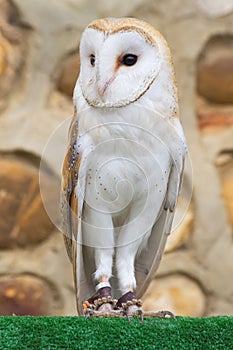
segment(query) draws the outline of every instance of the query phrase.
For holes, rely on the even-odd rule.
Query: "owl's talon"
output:
[[[171,312],[167,310],[163,310],[165,311],[160,311],[160,312],[164,318],[167,316],[169,316],[174,319],[176,319],[176,316]]]
[[[151,311],[144,312],[144,316],[149,317],[155,317],[162,318],[166,318],[166,316],[168,316],[173,319],[176,319],[176,316],[171,312],[167,310],[161,310],[163,311],[152,312],[154,311],[150,312]]]
[[[144,323],[144,314],[142,310],[140,309],[139,308],[136,312],[137,314],[140,318],[142,323]]]
[[[83,302],[82,306],[83,310],[86,310],[90,308],[90,303],[88,301],[84,301],[86,302]]]
[[[86,312],[85,313],[84,315],[85,319],[86,319],[93,316],[94,312],[94,311],[90,309]]]
[[[121,312],[124,318],[125,315],[128,321],[129,324],[130,322],[130,316],[128,310],[129,309],[123,309]]]

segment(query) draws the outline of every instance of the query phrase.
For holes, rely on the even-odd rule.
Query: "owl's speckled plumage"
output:
[[[160,262],[167,236],[170,232],[180,186],[186,149],[185,140],[178,116],[177,91],[170,51],[163,36],[150,25],[142,21],[130,18],[122,19],[103,19],[92,22],[84,31],[80,45],[80,55],[81,67],[74,93],[75,112],[70,131],[70,144],[63,167],[62,206],[65,240],[68,253],[73,263],[78,312],[82,312],[82,302],[94,293],[96,283],[109,280],[115,298],[130,290],[135,291],[138,297],[143,295]]]

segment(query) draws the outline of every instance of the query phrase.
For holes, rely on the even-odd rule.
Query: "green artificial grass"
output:
[[[200,318],[179,317],[175,320],[171,319],[146,318],[143,325],[139,319],[132,319],[130,324],[126,319],[113,318],[89,319],[86,320],[82,317],[58,317],[2,316],[0,319],[0,349],[20,350],[23,349],[46,349],[50,350],[55,349],[120,349],[156,349],[160,350],[173,349],[186,349],[190,350],[195,349],[201,350],[216,349],[233,350],[233,317],[224,316]]]

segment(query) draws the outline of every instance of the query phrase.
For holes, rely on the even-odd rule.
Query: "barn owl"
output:
[[[186,142],[178,115],[177,90],[170,51],[165,40],[159,32],[146,22],[131,18],[106,18],[93,21],[83,32],[80,43],[80,73],[74,91],[73,97],[75,109],[69,132],[69,144],[63,166],[62,177],[62,202],[63,230],[66,248],[73,267],[78,314],[111,315],[125,314],[127,316],[141,314],[141,298],[158,268],[167,238],[170,232],[175,209],[180,188],[186,150]],[[158,317],[168,312],[158,312]]]

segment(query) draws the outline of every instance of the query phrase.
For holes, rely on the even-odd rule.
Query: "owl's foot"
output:
[[[83,307],[83,311],[85,318],[92,317],[99,317],[116,316],[113,314],[117,311],[115,310],[116,306],[117,300],[113,299],[111,295],[111,288],[109,287],[104,287],[102,288],[101,288],[91,297],[88,300],[84,301],[82,307]]]
[[[156,312],[150,311],[144,312],[141,310],[142,304],[142,300],[136,298],[136,295],[132,292],[127,292],[117,300],[112,298],[111,293],[111,287],[105,287],[99,289],[94,295],[87,300],[83,302],[83,313],[85,318],[92,317],[127,317],[129,323],[130,321],[130,317],[136,317],[141,319],[142,323],[144,322],[144,317],[156,317],[161,318],[170,317],[174,319],[176,318],[172,312],[168,311],[160,311]]]
[[[127,317],[129,323],[130,321],[130,317],[140,317],[142,322],[144,322],[144,314],[142,310],[141,309],[142,304],[142,300],[136,298],[136,295],[132,292],[131,291],[124,294],[124,295],[119,298],[116,305],[123,315]]]
[[[142,305],[142,301],[141,299],[137,299],[135,294],[133,292],[129,292],[125,294],[118,300],[118,301],[116,305],[119,309],[121,309],[122,314],[127,317],[127,318],[130,323],[130,317],[140,317],[143,324],[144,320],[144,317],[151,317],[166,318],[167,316],[176,319],[175,315],[171,312],[166,310],[162,311],[152,312],[154,311],[146,312],[142,311],[141,309]]]

